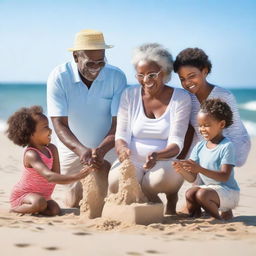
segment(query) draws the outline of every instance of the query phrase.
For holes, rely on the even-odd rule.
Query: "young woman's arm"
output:
[[[58,173],[59,171],[58,163],[56,161],[54,164],[53,168],[57,168],[51,171],[43,162],[38,154],[38,153],[33,150],[29,150],[25,153],[24,160],[26,166],[34,168],[38,173],[50,182],[60,184],[66,184],[74,182],[81,179],[85,177],[90,173],[91,169],[89,168],[84,168],[79,172],[74,174],[66,175],[62,175]]]
[[[190,148],[193,140],[194,135],[194,131],[195,132],[193,127],[190,123],[189,126],[185,136],[183,149],[182,150],[178,156],[177,155],[177,159],[185,159]]]

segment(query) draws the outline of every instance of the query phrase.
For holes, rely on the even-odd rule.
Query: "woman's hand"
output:
[[[154,167],[157,161],[157,153],[155,152],[150,153],[146,158],[146,161],[144,165],[143,166],[144,169],[150,169]]]
[[[121,163],[126,159],[128,159],[130,156],[131,152],[129,148],[125,146],[122,146],[118,151],[118,158]]]

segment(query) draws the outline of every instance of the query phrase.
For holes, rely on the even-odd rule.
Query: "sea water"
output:
[[[10,115],[20,108],[25,106],[40,105],[43,107],[45,113],[47,113],[46,98],[46,84],[20,83],[0,83],[0,131],[3,131],[6,127],[6,121]],[[244,89],[245,87],[241,86],[240,88],[232,89],[228,88],[234,95],[237,101],[241,118],[243,121],[248,131],[251,136],[256,136],[256,88]]]

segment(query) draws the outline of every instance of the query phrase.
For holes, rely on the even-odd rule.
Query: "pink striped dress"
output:
[[[26,168],[24,165],[24,170],[22,176],[20,180],[14,187],[11,193],[10,199],[10,203],[12,208],[16,207],[22,204],[22,200],[29,194],[31,193],[35,193],[40,195],[44,197],[46,200],[50,200],[51,198],[52,193],[56,184],[54,183],[50,183],[33,168]],[[41,152],[35,148],[29,147],[25,150],[24,154],[29,150],[33,150],[37,152],[42,160],[49,169],[52,169],[53,161],[53,156],[51,150],[47,147],[45,148],[49,151],[50,157],[51,158],[49,158]]]

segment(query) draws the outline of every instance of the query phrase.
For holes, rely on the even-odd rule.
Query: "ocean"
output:
[[[26,106],[41,105],[46,113],[47,112],[46,101],[46,84],[22,83],[0,83],[0,131],[3,131],[6,127],[6,121],[11,114],[21,107]],[[248,131],[251,136],[256,136],[256,89],[252,88],[248,89],[244,89],[241,85],[241,88],[232,89],[227,88],[232,92],[236,98],[238,105],[241,117]]]

